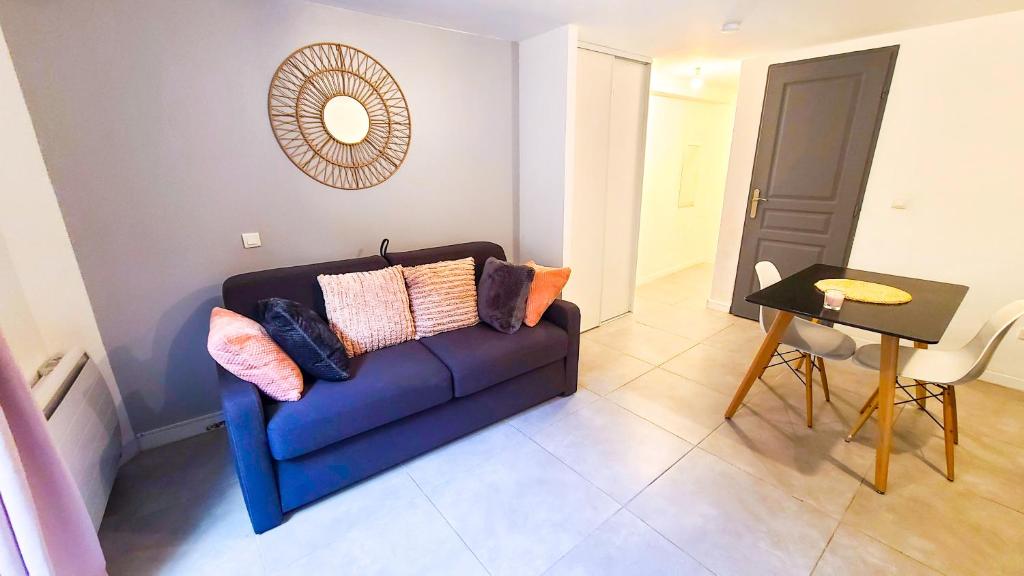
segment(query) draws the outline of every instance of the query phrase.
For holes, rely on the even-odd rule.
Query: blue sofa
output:
[[[276,402],[259,393],[255,386],[218,368],[223,410],[241,488],[254,531],[259,534],[281,524],[285,513],[439,446],[557,396],[575,393],[577,386],[580,322],[579,309],[572,303],[557,299],[537,326],[506,335],[481,324],[361,355],[351,360],[352,379],[341,382],[307,380],[303,398],[295,402]],[[249,273],[231,277],[222,285],[225,308],[256,319],[258,300],[276,296],[302,302],[326,317],[317,275],[376,270],[398,264],[409,266],[473,256],[478,280],[487,257],[506,258],[501,247],[493,243],[479,242]]]

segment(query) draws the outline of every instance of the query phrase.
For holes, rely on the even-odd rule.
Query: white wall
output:
[[[769,64],[897,44],[901,47],[851,255],[850,267],[966,284],[971,288],[940,347],[959,346],[975,333],[986,318],[1001,305],[1024,297],[1024,243],[1021,238],[1024,191],[1020,168],[1024,153],[1024,33],[1024,11],[899,32],[746,60],[742,65],[734,132],[712,294],[713,303],[727,307],[731,300],[767,71]],[[1018,327],[996,355],[985,379],[1024,388],[1024,342],[1017,339]],[[905,199],[906,210],[890,208],[894,199]]]
[[[638,256],[637,283],[644,283],[693,265],[714,261],[727,170],[734,109],[732,105],[678,96],[654,94],[650,99],[648,116],[646,154]],[[678,197],[683,153],[687,145],[700,145],[699,160],[693,167],[698,170],[694,206],[679,207]]]
[[[124,442],[131,441],[133,437],[81,275],[55,194],[50,182],[25,102],[15,72],[5,38],[0,33],[0,187],[0,327],[22,371],[30,380],[43,360],[74,347],[83,347],[95,362],[109,387],[118,408]]]
[[[518,42],[518,120],[519,124],[518,245],[518,258],[523,261],[531,259],[548,266],[561,266],[565,258],[565,239],[568,224],[566,206],[572,204],[576,87],[576,56],[578,33],[576,26],[568,25]]]

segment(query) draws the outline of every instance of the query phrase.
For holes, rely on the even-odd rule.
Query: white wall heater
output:
[[[82,349],[75,349],[64,355],[48,373],[40,378],[32,387],[33,398],[45,416],[51,436],[83,497],[94,526],[98,529],[115,479],[121,455],[120,428],[112,397],[105,381],[94,363]]]

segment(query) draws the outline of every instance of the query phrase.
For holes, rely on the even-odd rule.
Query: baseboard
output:
[[[731,307],[729,303],[716,300],[709,298],[706,302],[706,307],[709,309],[718,311],[726,313],[730,312]]]
[[[144,451],[198,435],[223,425],[223,416],[221,411],[216,412],[138,434],[137,439],[139,450]]]
[[[983,373],[979,379],[988,382],[1010,388],[1024,391],[1024,378],[1014,376],[988,370]]]
[[[119,466],[123,465],[136,456],[140,451],[139,441],[138,438],[133,438],[122,445],[122,451]]]

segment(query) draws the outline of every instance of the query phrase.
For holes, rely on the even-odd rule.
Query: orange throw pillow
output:
[[[524,323],[528,326],[532,327],[537,325],[547,309],[558,296],[570,277],[571,269],[567,267],[563,268],[552,268],[539,265],[531,260],[525,264],[534,269],[535,274],[527,300]]]
[[[271,338],[260,324],[244,316],[216,306],[211,312],[208,350],[214,360],[232,374],[255,385],[268,396],[279,401],[290,401],[299,400],[304,385],[300,369]]]

